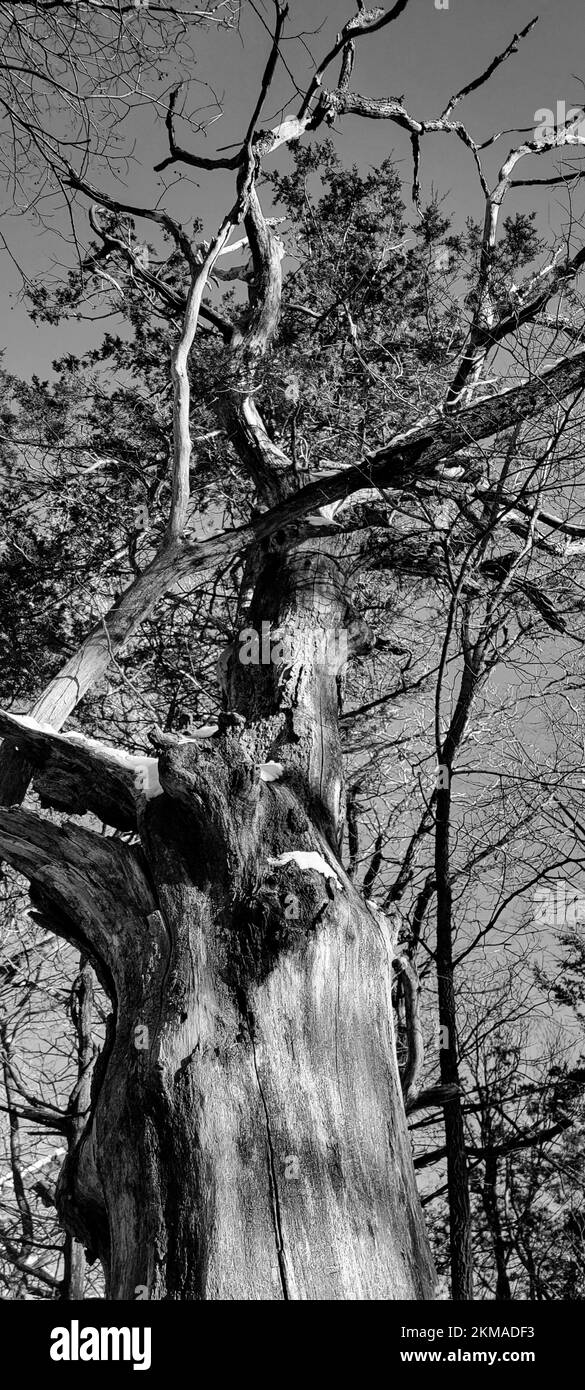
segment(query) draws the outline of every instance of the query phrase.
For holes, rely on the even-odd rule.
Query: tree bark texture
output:
[[[450,786],[438,790],[436,804],[435,874],[437,886],[437,969],[439,1016],[441,1027],[446,1030],[446,1045],[441,1046],[440,1057],[441,1080],[444,1085],[453,1087],[455,1094],[444,1106],[444,1114],[449,1200],[451,1294],[454,1301],[468,1301],[473,1299],[473,1251],[469,1178],[463,1113],[460,1095],[456,1005],[454,983],[452,897],[449,863],[451,793]],[[448,762],[449,784],[452,766]]]
[[[25,811],[0,812],[0,852],[31,878],[34,899],[58,930],[88,953],[114,1004],[107,1043],[94,1071],[89,1121],[65,1164],[56,1194],[63,1223],[104,1264],[109,1299],[206,1300],[383,1300],[432,1298],[434,1276],[418,1200],[394,1047],[391,1004],[392,938],[382,916],[371,911],[340,865],[339,852],[345,804],[338,720],[343,631],[351,654],[365,639],[348,602],[334,543],[315,540],[286,553],[268,545],[258,551],[243,630],[270,628],[272,660],[242,661],[242,630],[222,660],[226,713],[215,737],[161,739],[158,765],[161,793],[135,796],[139,843],[128,845],[70,824],[62,829]],[[64,765],[64,737],[30,731],[18,742],[46,799],[79,811],[84,752],[78,743]],[[120,821],[126,829],[130,819],[129,771],[111,766],[107,779],[95,752],[87,755],[88,805],[113,810],[115,778],[120,777]],[[265,780],[266,764],[282,767],[275,781]]]

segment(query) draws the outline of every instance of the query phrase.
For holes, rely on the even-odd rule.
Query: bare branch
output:
[[[170,165],[179,161],[204,170],[225,169],[237,169],[241,161],[241,153],[224,158],[196,156],[178,145],[175,134],[175,113],[177,98],[184,83],[180,83],[171,93],[165,122],[168,134],[170,154],[164,159],[154,166],[155,172],[161,172]]]
[[[343,50],[348,41],[365,34],[375,33],[398,18],[406,8],[409,0],[397,0],[392,9],[386,14],[380,7],[368,12],[364,9],[346,23],[332,48],[317,67],[302,104],[300,114],[301,120],[308,110],[314,95],[321,85],[323,75],[328,67]]]
[[[274,34],[271,50],[263,76],[259,95],[245,135],[244,143],[245,147],[250,144],[272,82],[280,50],[280,42],[284,26],[288,13],[288,4],[281,5],[279,0],[274,0],[276,15]]]
[[[517,52],[521,41],[529,34],[538,22],[538,15],[526,25],[524,29],[515,34],[506,49],[500,54],[495,57],[485,71],[478,77],[470,82],[451,98],[441,115],[441,119],[447,119],[457,104],[467,96],[478,89],[487,82],[497,68],[503,64],[509,56]]]
[[[518,162],[526,155],[535,154],[539,155],[568,144],[585,145],[585,138],[579,134],[581,115],[555,137],[543,141],[531,140],[510,151],[500,170],[496,187],[487,197],[478,275],[475,289],[476,305],[470,329],[468,344],[446,397],[446,409],[456,410],[477,380],[489,349],[493,343],[499,341],[518,325],[515,313],[497,319],[493,303],[493,262],[497,240],[500,211],[511,184],[511,176]],[[533,317],[542,303],[537,300],[519,304],[518,314],[524,312],[524,322]],[[571,262],[566,263],[566,276],[570,279],[580,268],[584,258],[581,253],[575,259],[576,263],[571,271]],[[553,273],[550,279],[551,295],[557,282]]]

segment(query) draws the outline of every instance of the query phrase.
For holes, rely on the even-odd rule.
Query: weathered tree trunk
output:
[[[469,1179],[463,1113],[459,1090],[460,1084],[457,1031],[457,1018],[454,982],[452,899],[449,853],[452,767],[450,759],[446,765],[449,785],[438,790],[436,802],[435,872],[437,887],[437,945],[436,958],[440,1025],[446,1030],[446,1045],[442,1046],[440,1054],[441,1082],[453,1088],[456,1094],[444,1106],[444,1121],[447,1158],[447,1172],[449,1207],[451,1291],[453,1301],[473,1300],[473,1252]]]
[[[100,969],[115,1004],[111,1035],[94,1079],[91,1121],[62,1175],[58,1194],[63,1219],[104,1262],[110,1299],[231,1300],[356,1300],[421,1299],[433,1297],[433,1272],[418,1201],[393,1044],[390,932],[358,895],[337,859],[344,799],[337,717],[343,634],[356,632],[338,577],[338,562],[317,546],[299,546],[293,558],[265,554],[246,622],[262,636],[262,621],[282,644],[264,661],[244,663],[244,646],[236,642],[223,665],[233,710],[213,739],[165,741],[157,760],[162,794],[142,803],[139,826],[144,855],[119,847],[126,878],[130,853],[145,879],[140,890],[109,885],[105,916],[119,903],[118,920]],[[283,765],[277,781],[264,780],[270,761]]]
[[[79,973],[72,988],[70,1003],[71,1016],[76,1035],[78,1076],[68,1104],[68,1146],[70,1150],[75,1149],[84,1132],[91,1105],[91,1079],[98,1048],[93,1035],[94,972],[88,961],[81,957]],[[86,1255],[82,1244],[71,1232],[66,1232],[63,1254],[64,1265],[60,1294],[61,1301],[78,1301],[84,1299],[86,1283]]]

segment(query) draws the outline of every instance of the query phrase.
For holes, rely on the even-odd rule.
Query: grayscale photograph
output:
[[[208,1317],[167,1305],[212,1302],[385,1302],[383,1357],[408,1380],[413,1362],[527,1366],[534,1374],[576,1331],[573,1305],[585,1297],[585,577],[585,79],[585,4],[572,0],[287,0],[0,0],[0,1331],[21,1341],[22,1366],[59,1377],[70,1362],[163,1373]]]

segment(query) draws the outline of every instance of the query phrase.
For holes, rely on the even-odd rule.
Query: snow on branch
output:
[[[35,768],[34,784],[43,802],[57,809],[80,815],[90,810],[106,823],[121,829],[134,829],[137,822],[137,809],[141,802],[162,794],[156,758],[137,755],[110,746],[76,732],[58,733],[49,725],[40,723],[31,717],[0,711],[0,734],[9,739]]]

